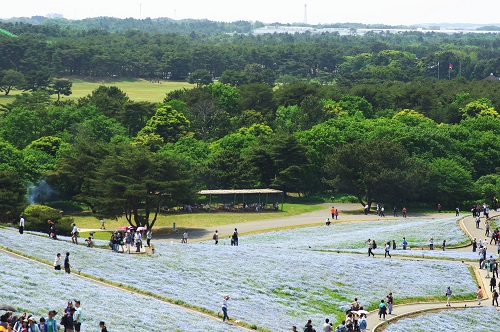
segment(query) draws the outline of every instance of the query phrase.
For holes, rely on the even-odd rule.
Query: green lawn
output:
[[[101,85],[112,86],[116,86],[126,93],[132,101],[140,101],[161,102],[167,93],[177,89],[194,87],[195,86],[186,82],[165,81],[160,84],[156,83],[150,83],[149,81],[141,79],[121,80],[102,80],[98,79],[92,80],[87,80],[68,78],[73,82],[72,93],[70,96],[62,96],[61,100],[74,100],[86,96]],[[14,90],[8,96],[0,95],[0,105],[4,105],[13,101],[16,95],[22,93],[22,91]],[[56,95],[52,97],[56,100]]]
[[[301,204],[284,204],[284,211],[274,212],[213,212],[207,213],[203,212],[195,213],[171,213],[161,214],[155,224],[155,227],[172,227],[175,221],[177,228],[202,228],[229,224],[250,222],[271,219],[287,217],[315,211],[325,208],[321,205]],[[101,225],[99,220],[92,216],[74,216],[74,220],[78,228],[85,229],[99,229]],[[117,220],[105,220],[105,225],[107,230],[112,230],[117,229],[128,224],[124,217]]]

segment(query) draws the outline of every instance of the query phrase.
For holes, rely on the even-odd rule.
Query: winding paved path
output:
[[[330,216],[330,209],[333,204],[339,211],[339,220],[333,223],[358,222],[381,220],[390,220],[401,219],[401,217],[393,217],[391,210],[384,219],[374,214],[364,215],[362,208],[359,204],[337,203],[324,203],[324,209],[313,212],[291,217],[272,219],[254,222],[236,223],[228,225],[198,229],[187,229],[191,241],[202,241],[211,239],[211,236],[218,228],[221,240],[233,233],[234,228],[238,228],[240,235],[259,232],[265,232],[273,229],[299,227],[324,224],[326,218]],[[393,315],[387,315],[387,322],[412,314],[439,309],[452,309],[478,306],[476,300],[468,301],[452,302],[452,307],[447,307],[443,296],[443,302],[426,302],[401,305],[395,305],[393,309]],[[475,225],[475,221],[469,213],[458,223],[469,238],[484,239],[484,218],[482,218],[481,226],[478,230]],[[478,263],[472,262],[465,262],[474,270],[476,277],[484,292],[482,305],[491,305],[491,293],[489,289],[489,281],[486,277],[486,270],[478,270]],[[455,212],[431,213],[423,213],[413,214],[409,210],[407,219],[420,219],[425,218],[434,219],[455,217]],[[367,318],[368,326],[371,331],[384,324],[378,317],[378,310],[370,312]],[[184,228],[177,233],[162,237],[155,241],[180,241]],[[471,245],[460,248],[447,250],[471,251]],[[398,259],[424,260],[414,257],[408,258],[398,257]],[[499,216],[499,213],[492,211],[491,217]]]
[[[291,217],[272,219],[254,222],[237,223],[221,226],[204,228],[188,229],[190,241],[198,241],[209,240],[217,228],[221,239],[232,234],[234,228],[238,228],[240,235],[258,232],[265,232],[273,229],[299,227],[324,224],[326,218],[330,216],[331,203],[324,203],[324,209],[313,212]],[[446,307],[443,295],[443,302],[423,303],[415,303],[403,305],[395,305],[393,309],[393,315],[386,316],[388,321],[400,318],[407,315],[437,309],[451,309],[477,306],[477,301],[452,302],[452,307]],[[381,218],[372,213],[365,216],[359,204],[333,204],[339,211],[339,220],[333,223],[356,222],[402,219],[388,214],[388,217]],[[484,238],[484,217],[481,223],[482,227],[477,230],[474,219],[469,214],[460,220],[460,226],[470,238],[476,237],[478,239]],[[478,270],[478,263],[463,263],[473,267],[477,278],[484,291],[483,305],[491,305],[491,294],[489,290],[489,281],[486,277],[486,270]],[[433,219],[454,217],[456,213],[427,213],[413,214],[409,210],[408,219],[420,219],[424,218]],[[371,311],[367,318],[369,330],[373,330],[384,323],[379,320],[377,311]],[[184,229],[180,229],[178,233],[159,238],[155,236],[154,241],[180,241]],[[447,250],[456,250],[467,251],[471,250],[471,246]],[[399,257],[395,259],[424,260],[415,257],[409,258]],[[492,211],[492,218],[500,214]],[[215,317],[204,314],[210,318]],[[192,309],[184,308],[192,311]],[[107,286],[116,287],[112,285]]]
[[[478,307],[477,300],[456,302],[452,301],[452,307],[446,307],[446,302],[443,295],[443,302],[435,302],[415,303],[403,305],[393,307],[393,315],[386,315],[387,321],[396,320],[407,315],[439,309],[443,310],[469,307]],[[489,280],[486,269],[480,270],[478,262],[466,262],[466,264],[472,267],[476,275],[479,285],[481,285],[483,290],[483,299],[482,306],[492,306],[491,300],[492,296],[489,285]],[[478,240],[485,237],[484,218],[481,221],[481,227],[477,230],[474,219],[470,214],[459,221],[461,227],[469,238],[476,237]],[[379,320],[378,315],[378,310],[370,312],[367,318],[368,326],[372,332],[385,323]],[[471,245],[456,249],[447,249],[449,250],[472,251]],[[499,216],[499,213],[492,211],[491,217]],[[488,249],[492,250],[493,245],[490,245]],[[445,290],[442,291],[444,295]]]

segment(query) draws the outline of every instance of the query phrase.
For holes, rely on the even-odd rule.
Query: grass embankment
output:
[[[322,205],[308,204],[284,204],[284,211],[254,212],[222,212],[172,213],[163,213],[159,215],[154,227],[159,231],[167,232],[173,228],[173,223],[176,224],[177,229],[200,228],[204,228],[239,223],[243,223],[259,221],[271,219],[284,218],[324,209]],[[128,223],[125,218],[121,217],[116,220],[105,220],[106,231],[97,231],[94,236],[99,239],[109,239],[109,232],[128,225]],[[98,219],[92,216],[73,216],[74,221],[79,229],[100,229],[101,223]],[[82,232],[79,236],[89,236]]]
[[[183,88],[191,88],[194,86],[186,82],[168,81],[163,81],[161,84],[157,83],[151,83],[150,81],[142,79],[132,79],[128,80],[124,79],[117,79],[113,80],[103,79],[90,79],[86,80],[69,78],[73,83],[71,96],[61,96],[61,100],[75,100],[89,94],[101,85],[110,86],[116,86],[127,94],[130,99],[137,102],[139,101],[160,102],[165,98],[166,93]],[[12,90],[8,96],[0,95],[0,105],[4,105],[14,101],[16,95],[20,94],[24,91]],[[57,99],[57,96],[52,96],[54,101]]]

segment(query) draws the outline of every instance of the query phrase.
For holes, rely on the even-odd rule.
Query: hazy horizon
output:
[[[232,22],[237,20],[288,23],[300,23],[305,21],[305,7],[307,3],[307,24],[347,22],[369,24],[403,25],[422,24],[477,24],[481,25],[498,24],[498,17],[493,9],[498,7],[497,2],[492,0],[467,1],[457,6],[455,1],[443,1],[439,2],[428,0],[413,1],[389,0],[364,0],[340,2],[336,3],[317,0],[277,0],[273,1],[255,0],[251,2],[238,2],[226,0],[214,0],[209,3],[190,0],[172,0],[168,1],[148,0],[118,1],[114,0],[106,1],[89,0],[82,2],[69,2],[65,0],[17,0],[15,6],[5,6],[1,11],[0,18],[5,19],[16,17],[46,16],[53,13],[61,14],[68,19],[80,19],[105,16],[120,18],[153,18],[166,17],[178,20],[183,19],[208,19],[214,21]]]

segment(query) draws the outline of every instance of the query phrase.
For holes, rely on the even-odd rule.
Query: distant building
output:
[[[51,13],[46,15],[46,18],[57,19],[64,19],[64,16],[61,14],[55,13]]]
[[[295,26],[271,25],[254,29],[253,33],[254,35],[267,34],[284,34],[307,33],[313,34],[330,33],[336,33],[342,36],[345,35],[354,35],[361,36],[370,33],[390,33],[394,34],[410,32],[422,32],[424,33],[429,32],[442,33],[450,35],[457,33],[463,34],[476,33],[485,34],[483,33],[500,34],[500,31],[473,30],[457,29],[424,29],[420,27],[416,28],[398,29],[370,28],[360,28],[356,29],[344,28],[315,28],[311,26]]]

